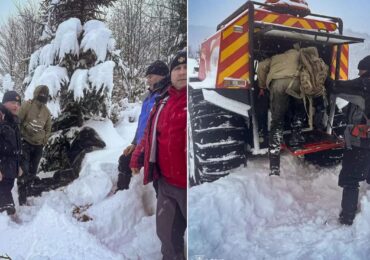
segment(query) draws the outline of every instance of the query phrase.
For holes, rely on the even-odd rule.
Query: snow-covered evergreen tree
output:
[[[41,10],[43,19],[42,34],[41,40],[47,40],[53,37],[60,23],[64,22],[70,18],[76,18],[80,20],[82,24],[90,20],[100,20],[102,13],[99,9],[101,7],[108,7],[114,5],[112,4],[117,0],[52,0],[42,0],[41,5]]]
[[[99,119],[111,117],[111,102],[114,85],[113,80],[114,74],[123,77],[125,68],[119,56],[119,50],[116,50],[112,33],[102,21],[95,19],[101,13],[97,10],[101,6],[108,6],[112,1],[49,0],[45,0],[42,5],[48,9],[48,24],[45,25],[41,38],[43,45],[31,55],[29,67],[29,75],[24,82],[26,86],[25,99],[31,99],[35,88],[39,85],[48,85],[51,99],[47,104],[54,118],[53,127],[54,134],[50,139],[45,152],[45,159],[42,164],[43,170],[53,170],[73,167],[72,162],[74,158],[66,160],[69,147],[79,132],[78,127],[82,126],[83,122],[90,119]]]
[[[113,75],[116,69],[119,75],[123,75],[124,66],[119,56],[119,51],[115,49],[115,41],[112,37],[112,33],[102,21],[96,20],[90,20],[82,24],[80,19],[76,18],[68,18],[67,20],[59,24],[49,43],[47,43],[32,54],[30,61],[29,70],[30,75],[26,78],[25,83],[27,87],[25,94],[26,99],[32,98],[32,93],[36,86],[43,84],[49,86],[52,101],[48,103],[54,117],[58,117],[58,115],[73,103],[73,107],[78,106],[81,110],[82,115],[86,118],[97,116],[105,117],[109,116],[109,112],[113,88]],[[54,10],[59,10],[58,5],[64,6],[61,0],[57,5],[55,0],[49,0],[51,6],[56,6]]]

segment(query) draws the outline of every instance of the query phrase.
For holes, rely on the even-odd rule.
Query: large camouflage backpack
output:
[[[300,49],[300,71],[299,75],[300,81],[301,87],[300,85],[301,95],[303,96],[312,97],[325,96],[325,87],[324,83],[328,75],[328,67],[325,63],[319,56],[318,51],[316,47],[309,47]]]

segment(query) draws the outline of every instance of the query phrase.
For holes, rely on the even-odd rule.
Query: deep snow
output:
[[[160,243],[156,235],[155,226],[155,208],[156,204],[155,193],[152,185],[142,186],[142,175],[133,177],[129,190],[112,193],[117,179],[117,173],[118,159],[123,150],[131,141],[135,133],[137,122],[129,123],[129,118],[137,118],[140,111],[140,104],[127,104],[127,108],[121,115],[120,121],[115,128],[110,120],[102,121],[88,121],[85,125],[95,129],[107,144],[106,149],[88,153],[83,162],[80,177],[68,186],[54,191],[43,193],[42,196],[29,199],[30,206],[17,206],[17,223],[13,221],[4,213],[0,215],[0,256],[7,254],[14,260],[33,259],[79,259],[161,259]],[[76,206],[82,207],[78,216],[85,214],[93,220],[86,222],[78,222],[72,213]],[[16,186],[13,190],[13,196],[16,197]]]
[[[237,169],[229,175],[214,182],[204,184],[190,188],[188,202],[190,206],[188,211],[189,231],[189,259],[196,257],[204,257],[198,259],[369,259],[370,251],[369,243],[370,239],[370,192],[366,184],[362,184],[360,196],[360,204],[361,212],[357,215],[353,226],[345,227],[337,224],[337,217],[340,210],[341,188],[337,186],[337,176],[340,170],[340,166],[320,169],[286,153],[282,158],[282,173],[280,177],[268,177],[268,157],[255,157],[249,160],[247,167]]]

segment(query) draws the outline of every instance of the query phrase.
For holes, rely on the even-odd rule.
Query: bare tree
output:
[[[116,4],[110,10],[110,14],[108,17],[109,26],[117,40],[117,47],[122,50],[121,55],[122,59],[127,63],[128,72],[126,85],[131,101],[136,96],[143,92],[145,88],[143,76],[148,65],[155,60],[159,59],[169,63],[171,58],[177,51],[186,47],[186,0],[117,0]]]
[[[34,2],[30,1],[24,6],[17,5],[17,14],[9,18],[6,22],[0,29],[2,33],[0,35],[0,74],[10,74],[15,83],[15,90],[23,93],[22,84],[25,77],[28,72],[29,58],[37,47],[39,35],[38,29],[40,25],[40,20],[38,14],[38,7]]]

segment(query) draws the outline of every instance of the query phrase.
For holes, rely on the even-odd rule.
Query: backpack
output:
[[[329,68],[318,54],[318,51],[316,47],[309,47],[307,48],[302,48],[300,51],[300,56],[299,60],[300,66],[300,72],[299,76],[300,82],[300,88],[301,92],[304,96],[313,97],[325,96],[326,90],[325,92],[325,87],[324,83],[328,75]]]

